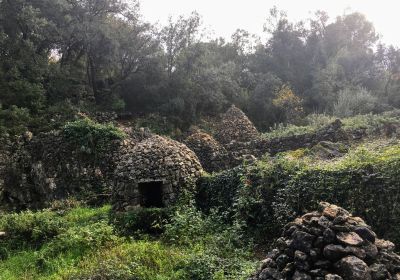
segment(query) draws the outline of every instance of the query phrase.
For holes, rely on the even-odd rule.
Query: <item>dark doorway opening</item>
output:
[[[151,182],[139,183],[138,188],[139,186],[139,192],[141,199],[141,206],[148,208],[153,207],[161,208],[164,207],[163,199],[163,193],[162,189],[163,185],[162,181],[155,181]]]

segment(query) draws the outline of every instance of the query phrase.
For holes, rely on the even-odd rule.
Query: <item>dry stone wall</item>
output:
[[[343,124],[340,120],[337,120],[332,123],[322,128],[314,133],[308,133],[300,135],[289,136],[280,138],[270,139],[262,139],[246,143],[242,147],[234,146],[228,148],[228,150],[239,150],[243,149],[247,150],[252,151],[254,155],[258,157],[261,156],[267,152],[273,155],[278,154],[276,153],[303,148],[312,147],[322,141],[329,141],[333,143],[343,141],[347,141],[348,137],[346,133],[342,128]]]
[[[276,241],[277,248],[268,253],[267,258],[263,260],[260,270],[248,280],[284,279],[305,280],[375,280],[400,279],[400,256],[394,253],[395,246],[392,242],[380,239],[376,235],[368,225],[361,218],[352,216],[349,212],[335,205],[321,202],[319,211],[306,214],[285,226],[282,237]]]
[[[173,140],[155,135],[146,139],[133,147],[128,147],[121,152],[121,157],[116,168],[115,175],[115,184],[113,194],[113,201],[114,209],[119,210],[128,210],[142,205],[142,196],[139,190],[139,184],[143,183],[162,182],[162,198],[164,206],[168,206],[175,201],[182,188],[189,187],[194,179],[200,177],[202,170],[201,165],[196,155],[188,148],[183,144]]]
[[[30,208],[40,208],[45,207],[47,203],[55,199],[62,199],[76,194],[80,194],[88,198],[101,201],[111,194],[110,190],[112,183],[113,173],[115,166],[115,161],[121,142],[117,140],[110,142],[107,150],[107,154],[99,154],[95,155],[82,153],[74,146],[65,139],[61,131],[52,131],[52,132],[41,134],[32,138],[23,140],[16,151],[12,155],[4,177],[5,181],[4,185],[3,202],[17,209]]]
[[[255,127],[243,112],[233,105],[222,117],[220,124],[217,125],[217,131],[214,138],[202,132],[196,132],[187,138],[185,142],[197,155],[206,171],[210,172],[219,171],[237,166],[245,162],[253,161],[267,153],[274,155],[280,152],[302,148],[313,147],[319,143],[328,141],[333,143],[347,141],[349,137],[343,129],[341,121],[337,120],[314,133],[309,133],[272,139],[261,138]]]

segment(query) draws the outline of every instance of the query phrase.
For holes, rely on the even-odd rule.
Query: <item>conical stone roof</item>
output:
[[[233,141],[242,142],[246,142],[257,139],[260,135],[254,125],[244,113],[240,109],[233,105],[230,108],[222,117],[221,123],[217,126],[219,127],[215,136],[218,141],[223,144],[229,143]]]

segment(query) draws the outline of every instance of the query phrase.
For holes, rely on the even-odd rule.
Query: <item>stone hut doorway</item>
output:
[[[153,207],[160,208],[161,208],[165,206],[163,200],[163,182],[161,181],[151,181],[149,182],[143,182],[138,184],[139,191],[140,197],[140,203],[142,207],[149,208]]]

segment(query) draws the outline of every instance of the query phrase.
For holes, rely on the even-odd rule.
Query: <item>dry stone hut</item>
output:
[[[256,139],[259,137],[259,133],[252,122],[249,119],[240,109],[233,105],[232,105],[228,111],[222,116],[221,122],[218,127],[216,138],[220,143],[225,144],[229,143],[233,141],[240,142],[248,142]]]
[[[116,169],[116,180],[113,193],[113,199],[114,209],[118,211],[123,210],[128,210],[135,207],[162,207],[170,205],[177,197],[182,188],[189,186],[191,182],[201,175],[202,168],[196,155],[185,145],[170,139],[155,135],[141,142],[131,149],[123,152]]]
[[[250,280],[288,279],[301,280],[375,280],[400,279],[400,256],[394,252],[395,246],[392,242],[380,239],[361,218],[352,216],[349,212],[335,205],[321,202],[319,211],[308,213],[285,226],[282,236],[276,242],[277,248],[268,253],[267,258],[263,261],[259,270]]]
[[[199,159],[204,169],[208,172],[218,171],[226,169],[228,166],[229,157],[227,152],[225,148],[219,143],[210,135],[204,132],[198,131],[189,136],[185,141],[185,143],[189,148],[195,152]]]

